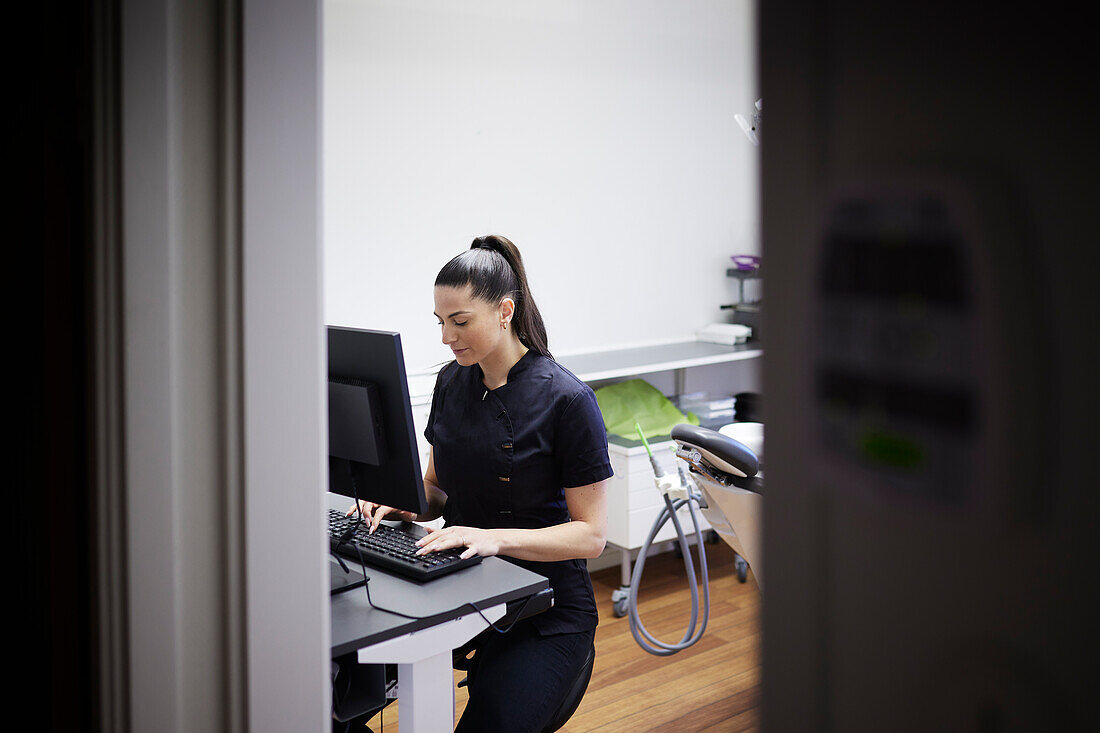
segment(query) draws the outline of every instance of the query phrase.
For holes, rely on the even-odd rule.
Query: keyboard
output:
[[[410,525],[406,528],[396,528],[383,523],[379,525],[373,534],[369,533],[369,525],[361,522],[351,537],[340,545],[340,540],[356,521],[355,515],[349,517],[336,510],[329,509],[329,528],[330,548],[342,556],[358,563],[361,555],[363,563],[419,581],[428,581],[481,562],[482,557],[476,555],[466,559],[459,557],[464,548],[455,548],[417,556],[416,542],[428,532],[417,525]]]

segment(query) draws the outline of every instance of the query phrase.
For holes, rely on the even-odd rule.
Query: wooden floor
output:
[[[617,567],[592,574],[600,618],[596,636],[596,657],[592,679],[578,710],[563,729],[562,733],[670,731],[685,733],[693,731],[746,731],[759,729],[760,665],[760,594],[750,571],[748,583],[738,583],[733,567],[733,551],[724,543],[706,545],[711,593],[710,618],[703,638],[690,648],[670,657],[658,657],[641,650],[632,637],[627,618],[614,617],[610,594],[619,586],[620,572]],[[670,552],[651,558],[646,565],[639,605],[642,620],[652,635],[665,642],[677,642],[682,636],[689,620],[690,597],[681,560]],[[369,723],[373,731],[399,732],[398,707],[395,702]],[[468,701],[464,687],[455,694],[456,721]]]

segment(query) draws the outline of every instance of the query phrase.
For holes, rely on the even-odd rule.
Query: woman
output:
[[[475,639],[475,667],[470,674],[470,698],[456,731],[540,731],[563,701],[592,643],[598,617],[592,588],[583,559],[598,556],[604,548],[606,527],[605,481],[612,475],[603,420],[591,389],[554,361],[548,349],[545,326],[531,295],[519,251],[510,240],[496,235],[476,238],[470,248],[447,263],[437,275],[434,291],[435,313],[454,358],[438,375],[425,436],[432,446],[424,479],[429,511],[418,516],[362,501],[362,506],[374,529],[384,516],[427,521],[443,515],[446,524],[421,540],[421,553],[465,546],[464,555],[500,556],[547,577],[556,597],[553,608],[519,622],[503,634],[490,629]]]

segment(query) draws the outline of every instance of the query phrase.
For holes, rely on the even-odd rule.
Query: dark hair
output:
[[[553,358],[549,351],[546,329],[540,313],[531,294],[521,256],[517,247],[508,239],[499,235],[488,235],[475,238],[468,250],[452,258],[438,273],[434,285],[461,288],[469,284],[472,296],[496,305],[505,297],[511,297],[515,303],[514,323],[520,340],[527,348],[547,357]]]

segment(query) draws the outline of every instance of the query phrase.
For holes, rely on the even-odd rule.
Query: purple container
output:
[[[734,255],[730,257],[738,270],[745,271],[753,271],[759,269],[761,265],[761,257],[754,255]]]

